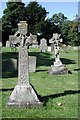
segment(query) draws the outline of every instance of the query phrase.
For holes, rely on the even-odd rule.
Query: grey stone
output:
[[[10,42],[8,41],[6,41],[6,47],[10,47]]]
[[[32,47],[34,48],[38,48],[39,46],[38,47],[37,35],[33,35],[30,33],[31,38],[33,42],[32,43]]]
[[[27,85],[25,84],[23,85],[16,85],[13,91],[12,92],[12,93],[7,104],[7,106],[12,106],[21,108],[22,107],[38,107],[42,105],[42,104],[39,100],[34,90],[31,85]]]
[[[10,96],[8,101],[7,106],[24,107],[31,107],[36,106],[34,107],[39,106],[43,104],[39,101],[39,100],[35,91],[31,85],[30,85],[29,70],[29,64],[28,49],[28,43],[27,46],[24,44],[21,44],[24,43],[25,42],[25,38],[22,34],[22,40],[23,42],[21,43],[19,52],[19,59],[18,74],[18,83],[15,87],[11,94],[11,96]]]
[[[18,47],[21,43],[21,34],[25,35],[27,38],[27,35],[26,35],[28,31],[28,25],[26,21],[20,21],[20,23],[18,23],[18,30],[14,35],[10,35],[9,38],[10,44],[11,42],[11,47],[15,46],[13,45],[18,45]]]
[[[53,53],[54,49],[54,43],[52,43],[51,46],[51,50]]]
[[[26,21],[20,21],[20,23],[18,23],[18,30],[20,34],[26,34],[28,31],[28,23],[27,25]]]
[[[3,71],[10,72],[18,71],[18,63],[17,59],[12,58],[8,58],[10,59],[3,60]],[[36,57],[34,56],[29,56],[29,72],[31,73],[32,72],[36,72]]]
[[[61,66],[57,66],[51,65],[51,66],[49,70],[49,74],[52,75],[57,75],[64,74],[68,74],[68,70],[66,66],[63,64]]]
[[[48,52],[51,52],[51,46],[48,46]]]
[[[0,47],[2,47],[2,42],[0,42]]]
[[[62,64],[61,60],[60,62],[59,53],[59,47],[58,42],[62,42],[62,39],[60,39],[60,34],[59,36],[56,32],[55,34],[54,32],[53,37],[48,41],[54,45],[54,55],[55,61],[54,62],[54,66],[61,66]]]
[[[40,40],[40,51],[42,52],[46,52],[47,50],[47,40],[43,38]]]
[[[64,74],[68,73],[68,71],[65,65],[62,65],[62,62],[60,61],[59,54],[59,47],[58,42],[62,42],[62,38],[59,37],[62,35],[55,33],[54,32],[53,37],[48,41],[54,45],[54,56],[55,60],[53,65],[51,65],[51,69],[50,67],[49,72],[50,76],[52,73],[52,75],[59,74],[63,74],[66,73]]]
[[[29,72],[35,72],[36,70],[36,57],[34,56],[29,56]]]

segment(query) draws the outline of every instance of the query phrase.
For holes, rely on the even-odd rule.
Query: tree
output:
[[[65,15],[61,13],[55,14],[57,13],[53,14],[52,19],[51,17],[52,21],[52,23],[53,21],[55,25],[58,25],[64,21],[68,20],[67,19],[67,17],[63,16]]]
[[[6,5],[7,3],[7,8],[5,9],[3,13],[4,13],[3,17],[2,18],[2,34],[3,44],[5,44],[5,41],[9,39],[9,35],[12,34],[14,34],[16,32],[17,28],[17,22],[18,24],[20,20],[26,20],[25,5],[24,3],[20,2],[7,2]]]
[[[78,41],[78,22],[76,21],[71,21],[69,24],[69,25],[68,38],[71,45],[79,45],[80,43],[80,41]]]
[[[26,7],[27,21],[29,25],[29,31],[36,34],[37,32],[41,32],[41,27],[42,27],[48,12],[46,12],[45,8],[41,6],[38,2],[34,1],[35,2],[30,2]]]
[[[47,13],[45,9],[46,8],[44,8],[35,1],[36,2],[30,2],[25,8],[25,4],[21,2],[7,2],[6,5],[7,3],[7,7],[4,11],[4,14],[2,18],[2,22],[3,20],[2,24],[3,32],[2,30],[3,34],[3,43],[5,43],[5,41],[9,39],[9,35],[12,34],[14,34],[17,30],[17,23],[22,20],[22,21],[24,20],[28,22],[29,31],[27,31],[35,34],[38,32],[41,32],[41,29],[44,23]]]

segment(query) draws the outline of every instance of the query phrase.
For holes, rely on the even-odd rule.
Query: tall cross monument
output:
[[[11,96],[9,98],[7,105],[8,106],[24,107],[37,106],[42,104],[39,100],[36,93],[35,92],[33,88],[30,83],[29,72],[29,60],[28,51],[28,47],[32,42],[28,40],[30,40],[26,35],[25,37],[26,32],[25,32],[27,28],[27,24],[24,20],[24,22],[20,22],[20,36],[21,34],[20,40],[21,42],[20,43],[19,58],[18,74],[18,82],[11,94]]]
[[[59,57],[59,44],[58,46],[59,42],[62,42],[62,38],[60,38],[61,34],[55,33],[53,33],[53,37],[49,40],[49,43],[53,43],[54,45],[54,58],[55,60],[53,66],[52,64],[49,70],[49,74],[52,74],[50,75],[55,74],[64,74],[68,72],[68,71],[65,65],[63,65]]]

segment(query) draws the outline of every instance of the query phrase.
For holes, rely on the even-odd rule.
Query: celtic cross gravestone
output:
[[[54,56],[55,60],[53,65],[51,65],[51,68],[49,70],[49,74],[52,74],[50,75],[55,74],[63,74],[68,73],[68,71],[65,65],[63,65],[59,57],[59,47],[58,43],[61,42],[62,42],[62,38],[60,38],[61,35],[57,33],[54,33],[53,36],[49,41],[49,43],[53,43],[54,45]]]
[[[31,85],[30,83],[29,72],[29,60],[28,51],[28,47],[31,43],[32,42],[26,39],[29,39],[25,36],[25,32],[22,32],[25,30],[21,30],[21,36],[20,40],[21,38],[20,42],[21,40],[20,45],[19,56],[19,60],[18,75],[18,84],[17,84],[12,92],[10,97],[9,98],[7,105],[10,106],[27,107],[34,106],[38,106],[42,104],[39,100],[36,93],[35,92],[35,91]]]

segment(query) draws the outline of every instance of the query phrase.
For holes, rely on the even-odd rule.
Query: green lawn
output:
[[[12,73],[6,72],[6,74],[3,70],[2,87],[2,117],[5,118],[45,118],[78,118],[78,95],[80,92],[78,86],[78,73],[80,70],[80,68],[78,68],[78,51],[73,49],[74,48],[64,49],[60,49],[60,58],[64,65],[65,63],[67,67],[71,74],[59,75],[54,75],[50,76],[48,73],[48,70],[53,61],[53,52],[40,53],[38,48],[34,49],[35,48],[30,48],[29,51],[29,55],[35,55],[37,58],[37,64],[36,73],[30,73],[30,82],[34,87],[40,97],[40,98],[43,102],[43,106],[42,106],[39,108],[18,108],[6,107],[6,104],[11,93],[13,89],[17,83],[18,77],[16,72]],[[2,49],[3,53],[3,60],[7,59],[8,58],[18,58],[18,50],[14,53],[15,52],[11,52],[10,48],[4,48]],[[57,104],[61,103],[61,106]],[[0,92],[1,94],[1,90]]]

